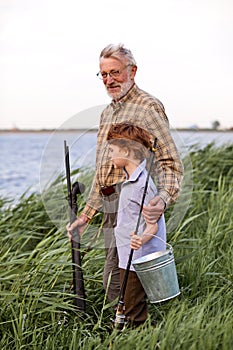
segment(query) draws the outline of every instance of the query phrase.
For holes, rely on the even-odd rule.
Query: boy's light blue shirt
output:
[[[127,265],[130,252],[130,232],[135,231],[138,218],[148,172],[146,169],[146,160],[144,160],[135,170],[131,176],[122,184],[119,200],[119,204],[117,218],[117,225],[115,228],[115,234],[119,260],[119,267],[125,269]],[[142,246],[139,250],[135,250],[133,256],[133,260],[156,251],[166,250],[166,228],[164,216],[163,214],[158,222],[158,232],[153,238]],[[151,199],[157,195],[157,189],[151,177],[149,177],[147,192],[145,198],[144,205],[148,205]],[[142,235],[146,225],[142,214],[138,231],[138,235]],[[135,271],[131,263],[131,265],[130,270]]]

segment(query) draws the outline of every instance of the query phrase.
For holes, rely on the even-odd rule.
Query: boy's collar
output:
[[[128,181],[133,181],[131,182],[137,181],[137,180],[140,175],[146,168],[146,159],[144,159],[134,171],[129,178],[126,179],[126,183]]]

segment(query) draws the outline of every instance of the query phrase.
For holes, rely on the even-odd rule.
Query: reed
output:
[[[144,325],[136,329],[127,329],[121,334],[115,334],[111,329],[109,320],[113,315],[112,306],[108,304],[102,287],[102,273],[104,262],[104,252],[101,237],[98,233],[101,222],[101,214],[96,218],[92,227],[83,239],[83,266],[87,303],[87,318],[83,321],[73,309],[71,254],[65,231],[68,215],[61,200],[62,209],[55,220],[44,204],[45,198],[50,199],[52,208],[54,203],[59,203],[60,196],[64,200],[64,190],[62,181],[55,181],[44,197],[37,194],[22,197],[17,205],[13,205],[4,198],[0,198],[0,235],[1,239],[0,272],[1,287],[0,300],[0,346],[2,350],[17,349],[71,349],[86,350],[107,349],[112,341],[112,349],[148,349],[227,350],[232,347],[233,339],[232,275],[233,249],[232,233],[233,229],[233,145],[216,148],[212,144],[201,150],[191,150],[189,155],[191,159],[193,170],[192,177],[193,181],[192,198],[187,211],[178,227],[169,233],[168,241],[173,245],[179,282],[181,290],[180,296],[164,303],[149,305],[150,317]],[[170,208],[166,213],[166,220],[172,220],[174,211]],[[89,243],[96,233],[97,237],[91,249],[86,250]],[[82,197],[80,204],[80,210],[84,204],[86,198]],[[91,182],[87,179],[88,187]]]

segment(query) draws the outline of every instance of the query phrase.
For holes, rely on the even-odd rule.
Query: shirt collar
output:
[[[142,172],[146,169],[146,159],[144,159],[131,175],[125,182],[133,182],[137,181]]]
[[[135,95],[137,90],[138,90],[138,88],[136,84],[134,83],[133,85],[127,93],[118,101],[114,101],[112,100],[111,104],[113,108],[115,108],[122,105],[123,104],[127,101],[131,100]]]

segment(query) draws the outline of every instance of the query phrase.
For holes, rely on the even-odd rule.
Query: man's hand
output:
[[[72,224],[68,223],[66,227],[67,231],[67,235],[70,242],[72,239],[72,232],[77,228],[78,228],[80,236],[82,235],[82,234],[85,230],[88,224],[89,220],[89,218],[88,218],[82,214],[82,215],[79,216]]]
[[[160,196],[155,196],[150,202],[148,206],[144,206],[142,211],[145,221],[149,224],[155,224],[159,219],[163,213],[165,208],[165,204],[163,200]]]

